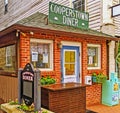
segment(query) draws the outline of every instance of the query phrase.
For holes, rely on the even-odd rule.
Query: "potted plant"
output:
[[[106,79],[107,81],[107,76],[102,73],[95,73],[95,71],[92,75],[92,81],[95,83],[103,83]]]
[[[56,82],[57,81],[53,78],[49,76],[45,76],[47,77],[43,77],[40,79],[41,85],[46,85],[55,84]]]

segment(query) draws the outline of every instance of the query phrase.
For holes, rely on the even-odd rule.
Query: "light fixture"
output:
[[[20,36],[19,35],[20,30],[17,30],[16,33],[16,37]]]
[[[34,32],[30,31],[30,34],[33,35],[34,35]]]
[[[57,44],[58,48],[62,48],[62,43],[60,42],[58,43]]]
[[[24,32],[20,32],[22,36],[23,35],[25,38],[26,36],[26,34]]]

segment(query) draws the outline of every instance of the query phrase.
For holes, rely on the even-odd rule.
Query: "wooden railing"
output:
[[[0,98],[1,98],[5,101],[3,102],[8,102],[11,98],[11,100],[15,100],[18,96],[18,81],[17,77],[6,76],[0,75]]]

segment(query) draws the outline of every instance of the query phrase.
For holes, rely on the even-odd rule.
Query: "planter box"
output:
[[[107,81],[107,77],[106,76],[102,77],[104,76],[92,76],[92,81],[95,83],[103,83],[106,79]]]
[[[97,83],[103,83],[106,79],[107,81],[107,79],[106,75],[105,77],[97,77]]]
[[[97,82],[96,77],[97,76],[92,76],[92,82],[96,83]]]

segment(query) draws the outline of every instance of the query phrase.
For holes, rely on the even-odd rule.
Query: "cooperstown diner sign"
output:
[[[55,3],[49,2],[49,22],[52,23],[64,25],[75,27],[84,29],[88,29],[89,23],[89,14],[85,12],[81,12],[65,6],[60,5]]]

